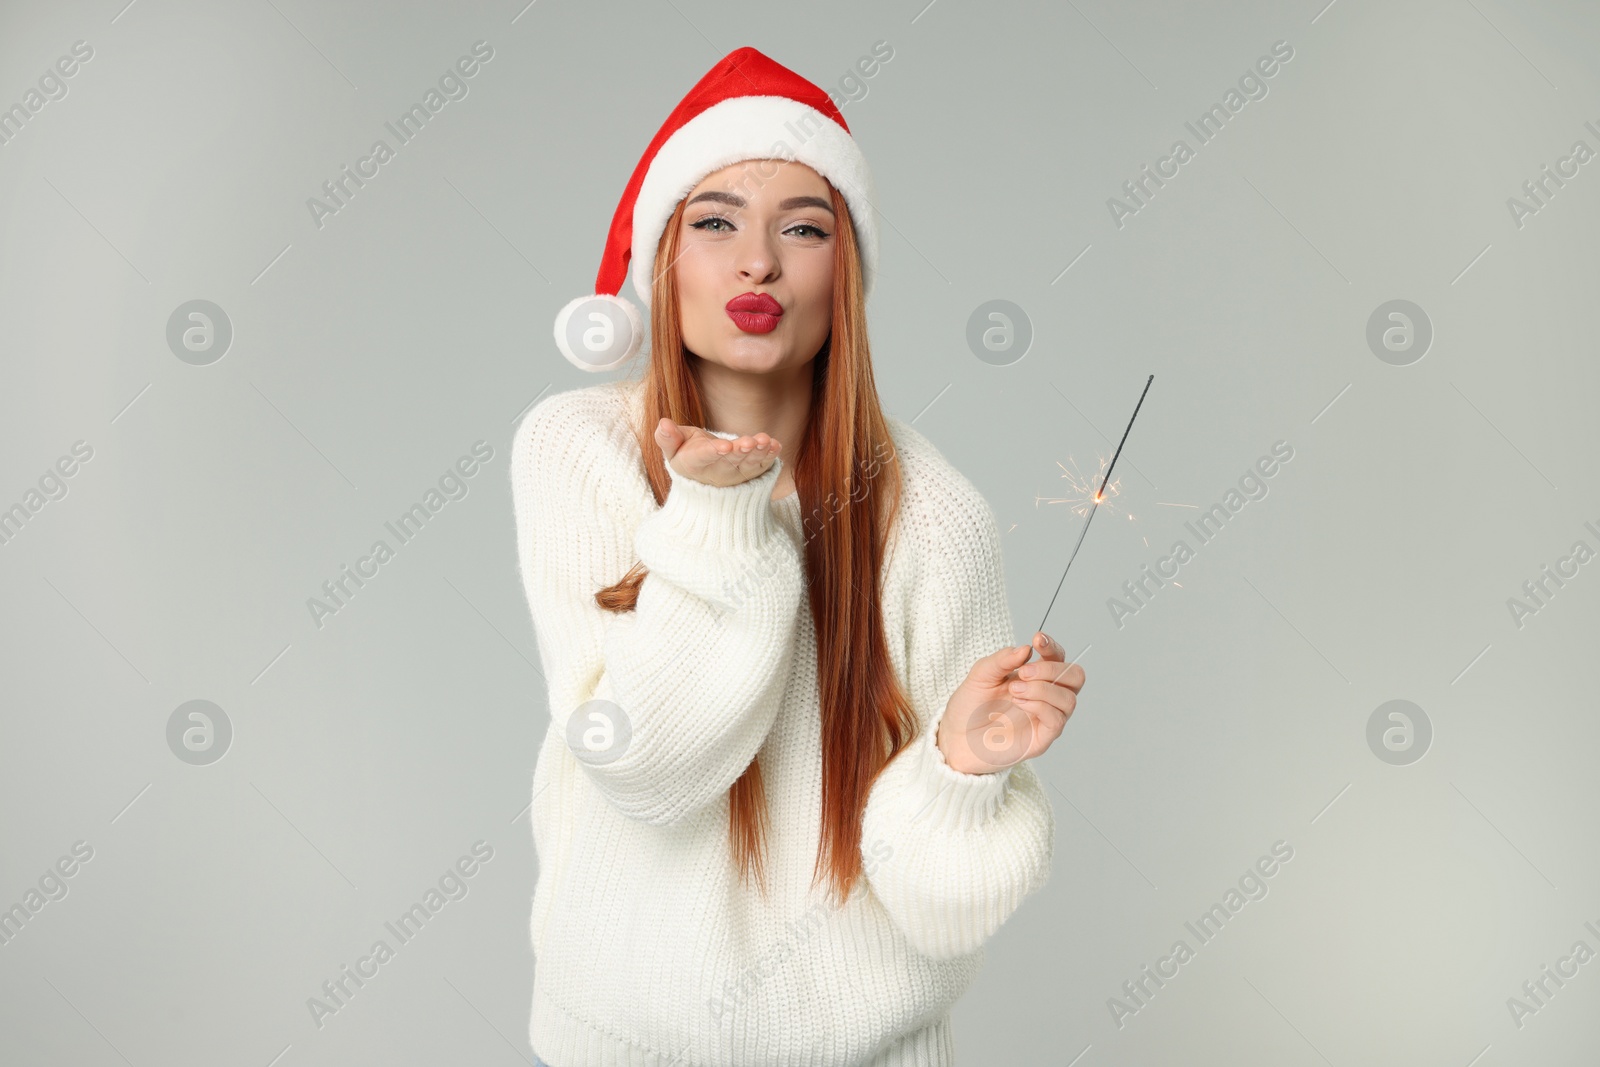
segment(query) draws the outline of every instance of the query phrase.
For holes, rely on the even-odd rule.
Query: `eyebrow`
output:
[[[747,206],[747,200],[736,194],[714,190],[708,190],[698,194],[689,200],[686,207],[700,201],[712,201],[740,208]],[[828,201],[816,196],[803,195],[787,198],[778,205],[779,210],[788,210],[801,207],[815,207],[833,214],[833,207]]]

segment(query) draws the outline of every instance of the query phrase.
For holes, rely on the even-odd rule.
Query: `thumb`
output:
[[[678,430],[670,418],[663,417],[658,423],[655,433],[655,437],[658,444],[662,449],[665,458],[671,459],[681,445],[681,440]]]
[[[1012,671],[1028,662],[1033,650],[1031,644],[1020,646],[1008,646],[979,660],[973,671],[974,676],[983,684],[998,685]]]

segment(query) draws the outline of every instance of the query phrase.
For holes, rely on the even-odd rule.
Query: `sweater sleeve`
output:
[[[883,770],[870,790],[863,820],[862,847],[888,846],[887,858],[863,864],[872,890],[913,948],[936,959],[977,952],[1026,897],[1047,884],[1053,858],[1054,814],[1034,770],[1026,760],[992,773],[968,774],[950,769],[935,741],[946,703],[977,660],[1014,642],[1006,597],[1000,539],[993,513],[979,492],[959,476],[951,499],[934,508],[924,551],[924,580],[918,582],[907,621],[907,689],[921,725],[919,734]]]
[[[733,487],[714,487],[680,476],[668,465],[672,485],[665,503],[641,519],[630,536],[617,487],[623,485],[620,428],[600,426],[560,393],[532,409],[517,433],[512,462],[520,564],[549,691],[551,719],[595,787],[623,814],[650,824],[668,825],[700,811],[725,794],[754,758],[776,718],[789,665],[804,583],[800,551],[772,514],[770,498],[781,460],[762,475]],[[596,605],[593,593],[623,577],[636,560],[648,567],[633,612],[611,613]],[[583,706],[581,723],[568,721]]]

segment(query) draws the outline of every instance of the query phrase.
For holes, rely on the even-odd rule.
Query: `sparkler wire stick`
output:
[[[1120,453],[1154,377],[1150,374],[1133,413],[1102,480],[1100,488],[1096,493],[1092,505],[1060,581],[1041,622],[1037,630],[1042,631],[1044,625],[1064,583],[1066,575],[1082,544],[1088,528],[1095,514]]]

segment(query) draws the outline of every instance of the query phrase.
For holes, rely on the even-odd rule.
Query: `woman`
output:
[[[949,1008],[978,974],[984,941],[1049,877],[1054,816],[1029,760],[1059,737],[1085,675],[1046,634],[1012,647],[997,526],[984,497],[915,429],[882,413],[873,383],[863,307],[877,261],[869,172],[842,118],[823,91],[749,47],[727,55],[682,101],[642,157],[614,219],[595,293],[569,303],[556,322],[556,344],[579,367],[608,370],[641,348],[641,315],[617,295],[632,259],[634,287],[651,314],[651,353],[642,379],[559,392],[536,405],[517,429],[511,462],[521,571],[549,689],[550,724],[533,777],[532,825],[540,868],[529,927],[536,960],[530,1043],[547,1065],[953,1065]]]

